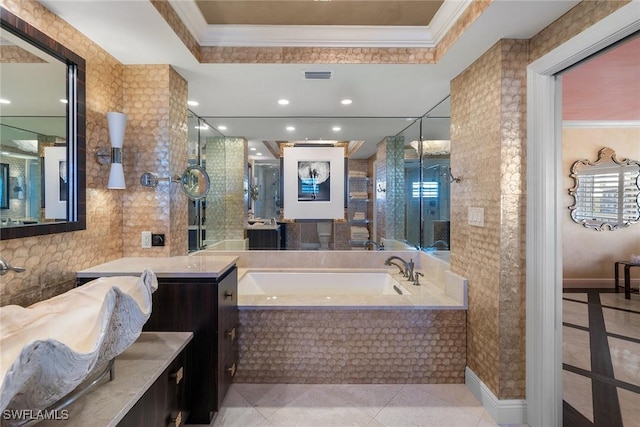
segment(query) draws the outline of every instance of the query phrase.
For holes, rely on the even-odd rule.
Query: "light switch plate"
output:
[[[472,226],[480,227],[484,227],[484,208],[480,207],[468,207],[468,224]]]
[[[141,234],[141,247],[144,248],[151,248],[152,244],[152,233],[149,231],[142,231]]]

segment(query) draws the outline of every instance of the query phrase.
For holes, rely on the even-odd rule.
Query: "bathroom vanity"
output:
[[[186,355],[186,364],[189,378],[185,385],[186,412],[190,415],[181,422],[189,424],[209,424],[220,407],[237,368],[238,349],[237,342],[237,256],[181,256],[166,258],[123,258],[77,272],[77,284],[81,285],[97,277],[140,274],[144,268],[152,269],[158,279],[158,289],[153,295],[153,307],[151,317],[144,327],[143,331],[193,332],[194,337]]]
[[[249,242],[249,249],[254,250],[270,250],[281,249],[281,236],[280,225],[259,225],[257,226],[250,226],[246,227],[247,235]]]
[[[143,332],[135,343],[115,359],[113,379],[109,381],[108,376],[100,382],[97,388],[56,414],[62,419],[41,422],[37,426],[46,427],[55,427],[118,426],[122,427],[150,425],[156,426],[172,424],[177,426],[186,415],[185,406],[184,386],[188,381],[190,374],[186,369],[185,358],[193,334],[185,332]]]

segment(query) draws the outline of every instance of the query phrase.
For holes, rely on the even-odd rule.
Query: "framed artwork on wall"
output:
[[[345,154],[345,147],[325,146],[305,146],[294,145],[285,147],[281,150],[283,161],[282,173],[283,195],[283,220],[322,219],[344,220],[345,216],[346,169]]]
[[[59,147],[45,147],[44,152],[44,172],[45,206],[45,218],[50,219],[65,219],[67,216],[67,190],[68,186],[67,177],[67,149],[63,146]]]

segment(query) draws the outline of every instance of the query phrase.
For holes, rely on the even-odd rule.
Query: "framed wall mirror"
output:
[[[569,194],[574,197],[574,204],[569,207],[573,221],[599,231],[607,229],[614,230],[640,221],[640,162],[631,159],[617,160],[615,151],[606,147],[599,151],[597,161],[579,160],[572,164],[570,177],[574,179],[574,186],[569,189]]]
[[[20,189],[13,198],[9,187],[9,203],[0,210],[0,237],[2,240],[86,229],[85,113],[85,60],[3,8],[0,8],[0,56],[2,63],[0,78],[0,137],[1,162],[8,165],[9,183],[20,183]]]

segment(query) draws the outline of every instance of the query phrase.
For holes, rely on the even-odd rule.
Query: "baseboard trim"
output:
[[[465,369],[465,384],[476,398],[480,401],[484,408],[497,424],[526,424],[526,400],[518,399],[501,400],[497,398],[478,376],[467,366]]]
[[[564,278],[562,284],[563,282],[563,288],[614,288],[614,279],[600,278],[574,279],[568,278]],[[640,279],[632,278],[631,281],[631,288],[637,288],[640,284]],[[619,286],[624,286],[624,278],[623,273],[621,268],[619,282]]]

